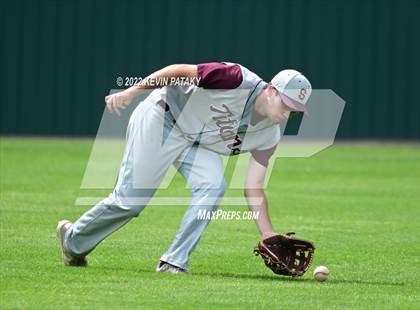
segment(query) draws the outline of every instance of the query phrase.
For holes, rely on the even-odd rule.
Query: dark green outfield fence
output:
[[[420,1],[347,1],[321,0],[235,1],[231,0],[205,1],[182,0],[178,1],[104,1],[2,0],[0,6],[1,48],[0,60],[1,68],[1,134],[92,135],[96,133],[103,110],[103,98],[111,88],[116,88],[116,76],[143,76],[163,66],[174,63],[195,63],[223,60],[241,63],[268,80],[282,68],[295,68],[304,72],[310,79],[314,88],[331,88],[348,102],[338,133],[341,138],[419,139],[420,107],[419,86],[420,52]]]

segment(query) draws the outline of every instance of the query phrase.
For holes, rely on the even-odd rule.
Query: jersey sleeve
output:
[[[270,148],[263,150],[253,150],[250,152],[253,158],[260,164],[265,167],[268,167],[269,160],[273,154],[277,146],[277,143],[276,145]]]
[[[209,63],[203,63],[197,65],[197,76],[199,80],[198,87],[209,89],[234,89],[240,86],[243,80],[241,68],[238,64],[229,64],[218,62],[213,62]]]

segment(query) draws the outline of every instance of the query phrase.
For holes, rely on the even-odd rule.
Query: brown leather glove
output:
[[[260,255],[264,261],[265,265],[272,270],[276,274],[295,277],[298,276],[302,276],[308,269],[312,261],[315,249],[314,244],[310,241],[290,237],[295,233],[291,232],[289,233],[276,235],[265,239],[258,243],[254,250],[255,255]]]

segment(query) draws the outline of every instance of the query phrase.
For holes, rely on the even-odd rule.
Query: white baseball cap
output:
[[[271,84],[278,90],[283,101],[286,105],[294,110],[299,111],[306,112],[306,104],[310,96],[312,91],[312,87],[308,79],[304,75],[299,72],[295,70],[289,69],[280,71],[271,81]]]

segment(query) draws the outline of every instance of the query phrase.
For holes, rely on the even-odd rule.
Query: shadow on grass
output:
[[[313,283],[319,285],[320,283],[310,278],[296,278],[280,276],[270,275],[239,274],[227,273],[193,273],[198,276],[215,277],[221,277],[239,279],[258,280],[271,281],[275,281],[299,283]],[[399,282],[370,281],[354,280],[332,279],[324,283],[332,285],[337,284],[348,284],[352,285],[356,284],[361,285],[392,286],[403,286],[406,284]]]
[[[236,273],[216,272],[212,273],[200,272],[193,272],[190,276],[195,278],[199,277],[222,278],[238,279],[249,280],[258,280],[276,282],[293,283],[297,284],[299,283],[319,285],[321,284],[332,285],[340,284],[349,285],[363,285],[386,286],[405,286],[405,284],[401,282],[370,281],[357,280],[335,279],[331,279],[324,283],[318,282],[311,278],[295,278],[282,276],[270,275],[242,274]],[[138,268],[134,270],[131,268],[119,268],[101,267],[101,269],[106,269],[115,271],[117,270],[134,272],[137,274],[142,274],[146,273],[157,274],[154,270]]]

